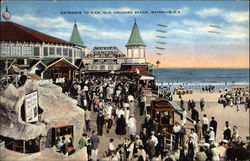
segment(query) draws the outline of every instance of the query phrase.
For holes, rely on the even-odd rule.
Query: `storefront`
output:
[[[63,58],[58,58],[54,59],[46,60],[43,62],[47,65],[47,69],[42,73],[44,79],[51,79],[55,80],[59,78],[64,78],[66,80],[73,80],[75,77],[75,73],[78,68],[78,67],[70,63],[70,62]]]

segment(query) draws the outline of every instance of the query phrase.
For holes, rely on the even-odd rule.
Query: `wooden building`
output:
[[[154,119],[157,120],[158,127],[156,128],[161,129],[165,129],[163,130],[169,133],[172,133],[172,129],[176,121],[175,114],[181,115],[182,114],[182,110],[176,103],[169,101],[165,98],[156,98],[155,100],[151,101],[151,113]]]
[[[54,80],[58,78],[63,78],[69,80],[73,80],[75,77],[75,72],[78,68],[78,67],[72,64],[67,60],[63,58],[57,58],[53,59],[48,59],[42,62],[47,65],[47,68],[42,72],[44,80],[45,79],[52,79]]]

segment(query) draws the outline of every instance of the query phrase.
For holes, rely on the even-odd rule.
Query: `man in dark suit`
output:
[[[216,139],[217,126],[217,122],[214,117],[211,117],[212,120],[210,122],[210,127],[213,127],[213,129],[215,133],[215,137]]]
[[[90,137],[91,149],[91,159],[94,161],[96,161],[98,156],[98,152],[99,138],[96,134],[94,130],[92,133],[92,136]]]
[[[100,112],[97,117],[97,118],[96,122],[97,126],[98,135],[102,136],[103,131],[104,119],[104,114],[103,116],[102,112]]]
[[[231,139],[231,130],[229,126],[229,122],[227,121],[224,123],[226,124],[223,135],[224,135],[224,139],[229,140]]]

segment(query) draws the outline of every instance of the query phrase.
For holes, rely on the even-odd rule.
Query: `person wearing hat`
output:
[[[227,120],[225,123],[225,126],[223,134],[224,135],[224,139],[229,140],[231,139],[231,130],[229,124],[229,123]]]
[[[232,161],[236,160],[236,149],[231,141],[230,143],[229,141],[228,146],[228,147],[226,151],[226,159],[230,161]]]
[[[188,157],[190,161],[193,161],[194,159],[194,155],[196,151],[197,145],[194,140],[193,135],[189,135],[188,148]]]
[[[204,114],[202,120],[201,119],[202,125],[202,131],[204,138],[206,136],[208,125],[209,122],[207,117],[206,116],[208,115]]]
[[[182,114],[182,123],[185,124],[186,124],[187,116],[187,112],[185,108],[184,107]]]
[[[214,142],[211,146],[211,151],[213,156],[212,157],[212,161],[219,161],[220,160],[218,148],[217,149],[218,143]]]
[[[120,135],[120,139],[121,139],[121,135],[125,135],[126,133],[126,121],[123,114],[121,114],[120,118],[118,118],[116,122],[116,126],[115,133],[118,135]]]
[[[195,157],[195,161],[206,161],[207,157],[205,151],[205,147],[204,146],[200,146],[199,151],[196,153],[194,159]]]
[[[194,125],[195,131],[198,137],[198,141],[200,141],[202,138],[202,131],[201,126],[199,118],[197,122],[194,121]]]
[[[191,131],[190,135],[194,136],[193,137],[193,139],[197,145],[198,143],[198,136],[196,132],[195,133],[195,129],[192,128]]]
[[[92,116],[92,114],[90,110],[88,108],[85,112],[85,119],[86,127],[86,131],[90,131],[91,130],[90,125],[90,120]]]
[[[128,122],[129,132],[130,136],[135,136],[136,134],[136,122],[137,122],[134,116],[134,114],[131,114]]]
[[[92,131],[92,136],[90,137],[91,151],[91,159],[94,161],[96,161],[98,156],[98,148],[99,144],[100,140],[99,142],[99,137],[97,136],[95,131]]]
[[[217,122],[214,117],[211,117],[212,120],[210,122],[210,127],[213,127],[213,130],[215,134],[215,138],[216,138],[217,126]]]
[[[178,122],[175,122],[175,125],[173,127],[173,132],[175,135],[175,149],[177,149],[179,145],[180,135],[181,127]]]
[[[189,161],[188,149],[188,145],[186,143],[181,150],[180,153],[180,155],[179,160],[182,161]]]
[[[213,126],[212,128],[211,126],[208,134],[209,138],[208,141],[209,139],[209,143],[210,143],[214,142],[215,138],[215,134],[213,130]]]
[[[140,147],[138,146],[143,146],[143,144],[142,140],[141,140],[139,135],[136,135],[135,138],[135,149],[138,149]]]
[[[97,117],[96,123],[97,125],[97,131],[98,135],[102,136],[103,130],[104,120],[104,116],[102,112],[100,112]]]
[[[146,96],[143,94],[140,99],[140,105],[139,103],[140,107],[140,116],[142,116],[145,109],[146,100]]]
[[[129,107],[125,107],[127,108],[124,108],[124,113],[125,115],[124,114],[126,122],[127,126],[129,122],[130,111]]]
[[[140,133],[140,138],[142,141],[144,147],[146,147],[147,137],[148,139],[147,133],[147,129],[144,127],[143,127],[141,132]]]
[[[217,149],[218,149],[219,153],[220,161],[225,161],[226,159],[226,146],[228,145],[225,145],[229,142],[226,140],[222,140],[219,145]]]
[[[88,160],[87,149],[88,143],[88,139],[86,134],[82,134],[82,136],[79,141],[78,144],[79,144],[79,148],[81,151],[83,155],[82,154],[83,158],[81,159],[86,160]]]
[[[134,100],[130,100],[129,103],[130,110],[130,114],[134,114],[135,110],[135,104]]]
[[[204,143],[204,146],[206,150],[205,151],[207,158],[208,161],[211,161],[213,156],[210,145],[209,143]]]

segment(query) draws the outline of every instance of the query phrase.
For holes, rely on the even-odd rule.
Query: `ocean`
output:
[[[175,87],[179,87],[180,85],[184,86],[188,88],[197,89],[201,88],[205,86],[212,85],[216,87],[218,89],[224,88],[228,89],[233,88],[242,88],[249,87],[249,69],[214,69],[216,68],[210,69],[199,69],[195,68],[181,69],[159,68],[161,69],[152,69],[152,73],[156,78],[156,84],[159,85]]]

